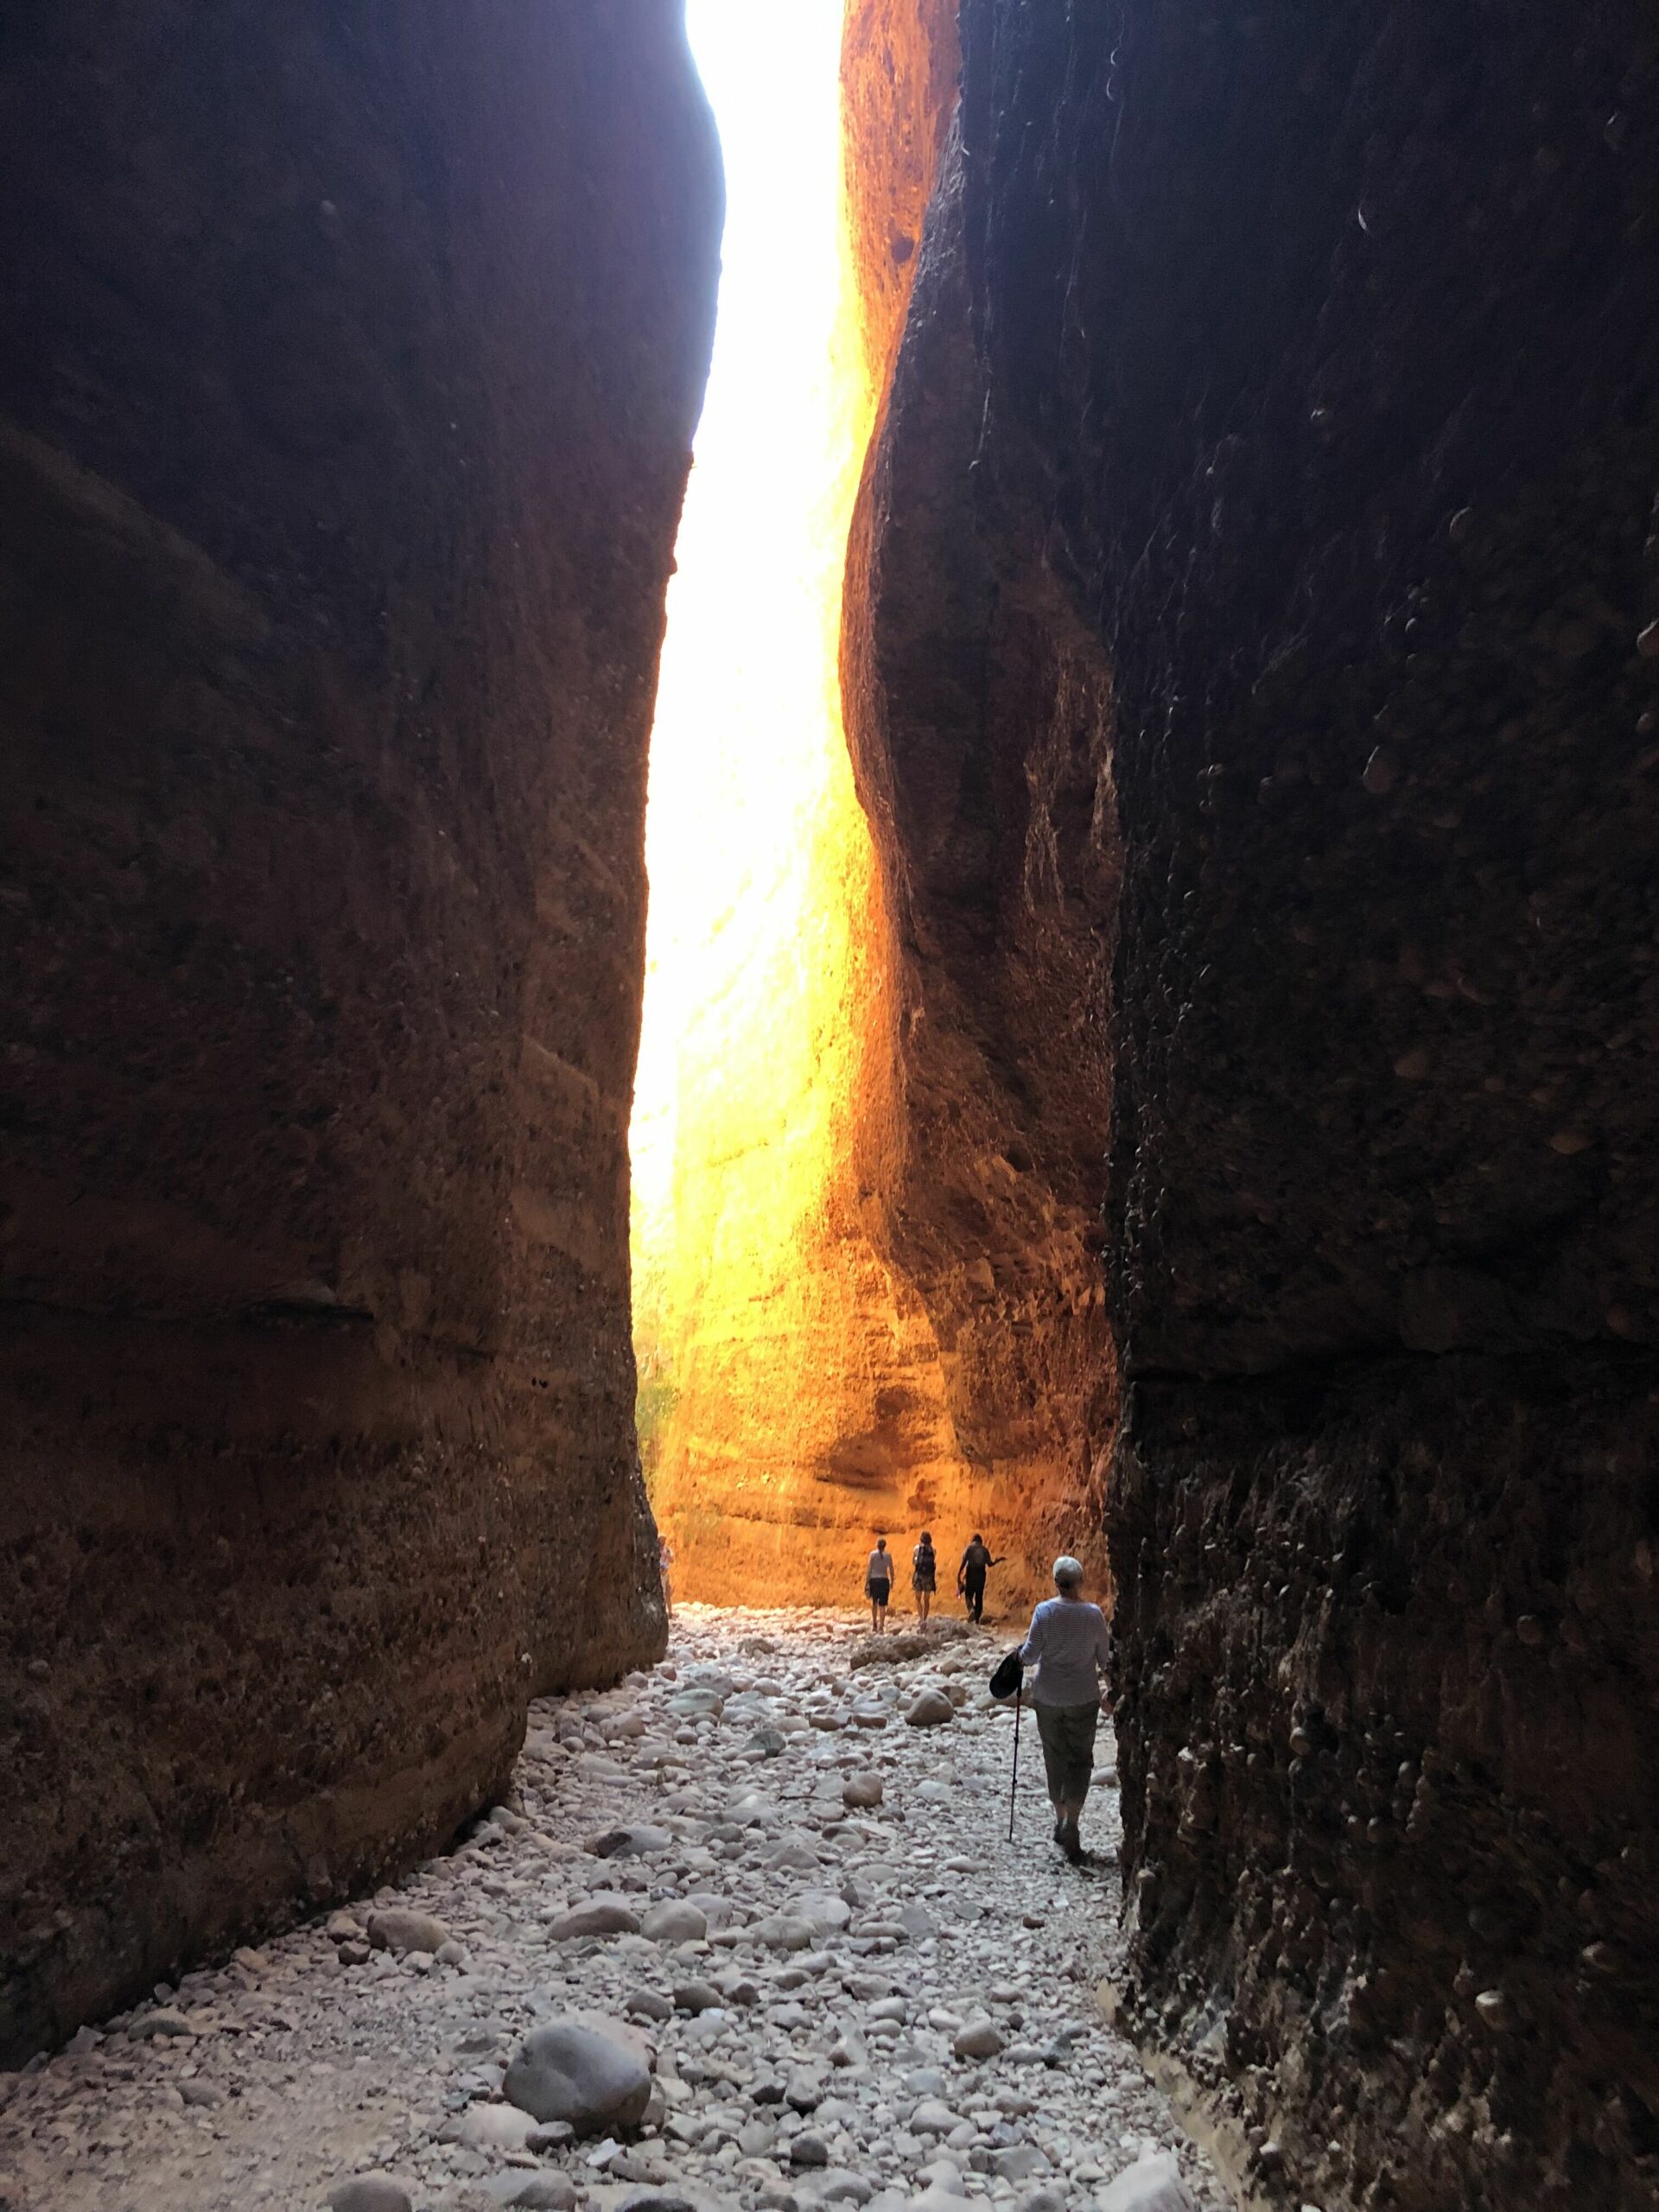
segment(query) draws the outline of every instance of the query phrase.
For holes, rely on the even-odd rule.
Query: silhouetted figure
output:
[[[891,1595],[893,1570],[893,1556],[887,1551],[886,1535],[878,1535],[875,1549],[870,1554],[867,1567],[866,1592],[871,1605],[873,1630],[877,1633],[885,1632],[887,1611]]]
[[[937,1560],[930,1530],[924,1529],[912,1554],[912,1586],[919,1624],[925,1627],[937,1584]]]
[[[987,1573],[989,1567],[1001,1562],[991,1554],[980,1532],[975,1532],[964,1551],[959,1567],[957,1590],[965,1599],[968,1618],[976,1624],[982,1620]]]
[[[1055,1560],[1052,1572],[1058,1595],[1037,1605],[1020,1657],[1037,1669],[1029,1688],[1041,1739],[1049,1795],[1056,1814],[1054,1840],[1075,1864],[1084,1857],[1079,1830],[1080,1815],[1090,1783],[1095,1742],[1103,1697],[1099,1677],[1110,1662],[1109,1631],[1099,1607],[1082,1599],[1084,1568],[1077,1560],[1065,1554]]]

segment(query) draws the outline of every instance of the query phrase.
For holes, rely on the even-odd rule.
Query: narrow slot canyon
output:
[[[1201,0],[300,1],[270,10],[60,0],[0,29],[0,2212],[326,2206],[336,2212],[1637,2212],[1659,2202],[1659,26],[1629,0],[1217,9]],[[1111,1656],[1078,1856],[1047,1802],[1043,1672],[1016,1709],[987,1687],[1068,1553],[1110,1619]],[[984,1625],[963,1620],[956,1562],[971,1531],[996,1555]],[[935,1618],[916,1623],[910,1556],[924,1527],[939,1548]],[[862,1595],[878,1534],[899,1568],[885,1635]]]

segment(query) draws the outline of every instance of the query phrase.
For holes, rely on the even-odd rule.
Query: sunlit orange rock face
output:
[[[636,1338],[641,1357],[641,1442],[680,1592],[717,1601],[855,1599],[870,1539],[886,1529],[902,1563],[918,1529],[931,1527],[947,1571],[975,1529],[1007,1558],[993,1600],[1022,1605],[1057,1545],[1086,1549],[1095,1513],[1079,1404],[1100,1376],[1099,1295],[1086,1210],[1029,1150],[991,1057],[931,951],[913,938],[883,764],[871,550],[880,443],[954,105],[957,60],[954,0],[856,0],[840,24],[841,85],[820,245],[835,263],[823,292],[794,301],[832,365],[822,389],[801,369],[804,421],[773,459],[783,480],[723,494],[753,503],[746,533],[720,528],[721,482],[720,352],[682,534],[652,757],[651,963],[634,1131]],[[726,314],[742,315],[744,237],[728,229]],[[736,223],[745,152],[723,115]],[[813,160],[810,95],[793,105],[801,162]],[[842,713],[842,666],[855,672],[861,742]],[[944,1009],[950,1043],[933,1052],[928,1016]],[[797,271],[814,249],[804,217],[791,257]],[[803,454],[817,473],[789,481]]]

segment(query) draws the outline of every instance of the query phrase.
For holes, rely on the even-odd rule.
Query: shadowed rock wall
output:
[[[1179,2044],[1255,2177],[1287,2202],[1440,2211],[1592,2202],[1620,2212],[1652,2201],[1658,2159],[1659,48],[1645,10],[1499,1],[1321,10],[965,0],[958,174],[949,159],[900,357],[871,569],[875,699],[860,776],[906,919],[923,1011],[906,1044],[912,1127],[929,1127],[931,1068],[985,1053],[970,1109],[940,1089],[931,1133],[906,1171],[929,1208],[939,1273],[997,1255],[938,1202],[1000,1125],[1083,1218],[1103,1189],[1124,1421],[1107,1501],[1122,1656],[1120,1739],[1132,1896],[1131,2018]],[[1084,1082],[1066,1022],[1099,1014],[1087,927],[1046,934],[1046,1001],[1007,904],[965,887],[1012,879],[1055,751],[1055,669],[1066,665],[1107,718],[1072,750],[1061,889],[1100,930],[1116,922],[1108,1063]],[[987,645],[1012,601],[1037,634],[1027,677]],[[1087,1451],[1109,1442],[1109,1400],[1075,1399]],[[1041,1370],[1008,1310],[997,1356]],[[1109,1172],[1090,1165],[1109,1078]]]
[[[7,1462],[0,1489],[0,1797],[8,1808],[0,1922],[0,2051],[24,2054],[186,1958],[430,1848],[505,1776],[531,1690],[614,1675],[663,1645],[653,1536],[633,1459],[626,1260],[626,1123],[642,976],[644,754],[673,535],[711,332],[720,194],[713,137],[672,0],[609,11],[374,1],[249,11],[168,0],[137,12],[24,6],[0,32],[0,606],[1,863],[0,1372]]]

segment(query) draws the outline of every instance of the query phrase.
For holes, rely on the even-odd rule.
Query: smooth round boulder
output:
[[[593,1936],[640,1933],[640,1917],[618,1899],[593,1898],[554,1918],[548,1925],[549,1940],[563,1942]]]
[[[677,1986],[673,1993],[672,2009],[694,2016],[721,2007],[724,2002],[721,1993],[707,1982],[697,1980]]]
[[[884,1796],[884,1783],[881,1775],[873,1770],[862,1770],[851,1775],[843,1782],[842,1794],[843,1804],[850,1808],[864,1808],[881,1806]]]
[[[448,1927],[435,1916],[407,1908],[391,1907],[370,1913],[367,1926],[368,1940],[372,1948],[401,1955],[418,1951],[435,1955],[451,1938]]]
[[[988,2018],[982,2017],[967,2021],[954,2037],[952,2048],[957,2056],[972,2059],[983,2059],[995,2056],[1005,2049],[1005,2039],[995,2023]]]
[[[618,2032],[615,2036],[574,2020],[561,2020],[535,2029],[522,2043],[505,2072],[502,2091],[510,2102],[543,2121],[565,2120],[579,2137],[634,2127],[640,2123],[650,2099],[652,2081],[644,2056]]]
[[[684,1899],[668,1899],[649,1909],[639,1923],[641,1933],[650,1940],[666,1946],[705,1940],[709,1932],[709,1923],[702,1910]]]
[[[956,1708],[944,1691],[930,1688],[922,1691],[912,1703],[906,1714],[906,1723],[914,1727],[931,1727],[952,1722],[956,1717]]]

